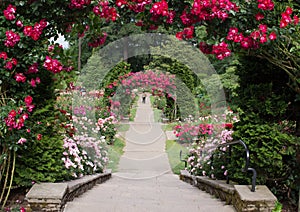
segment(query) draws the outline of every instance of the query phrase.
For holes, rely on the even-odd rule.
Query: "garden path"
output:
[[[121,158],[119,164],[118,172],[112,174],[112,178],[105,183],[97,185],[92,189],[67,204],[64,211],[67,212],[77,212],[81,211],[96,212],[111,212],[115,211],[120,212],[153,212],[170,212],[194,211],[201,212],[217,212],[215,211],[230,212],[235,211],[232,206],[226,205],[219,200],[214,198],[208,194],[184,182],[180,181],[177,175],[172,174],[165,148],[166,134],[162,131],[160,123],[155,123],[152,109],[148,97],[146,103],[142,103],[141,98],[138,102],[136,117],[134,122],[130,122],[130,127],[125,135],[126,145],[124,149],[124,153]]]

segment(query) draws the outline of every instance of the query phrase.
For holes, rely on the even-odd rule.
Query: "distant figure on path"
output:
[[[144,104],[146,100],[146,96],[147,96],[144,92],[142,95],[142,101]]]

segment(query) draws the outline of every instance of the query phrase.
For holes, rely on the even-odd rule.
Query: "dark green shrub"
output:
[[[63,148],[63,139],[61,136],[49,137],[44,135],[42,140],[28,141],[26,149],[23,149],[18,152],[19,157],[17,157],[16,170],[14,180],[17,185],[22,186],[31,186],[33,182],[52,182],[61,181],[69,177],[67,170],[63,165],[62,157],[64,149]]]
[[[295,197],[299,188],[299,174],[300,172],[299,165],[296,160],[297,148],[299,151],[299,138],[296,137],[287,133],[288,126],[283,124],[263,122],[258,116],[257,114],[251,113],[241,117],[241,121],[236,126],[234,136],[237,139],[242,139],[248,147],[250,151],[250,166],[256,169],[257,173],[257,184],[266,184],[279,199],[283,199],[290,198],[290,200],[295,199]],[[241,169],[244,165],[244,152],[242,147],[234,146],[229,171],[232,179],[237,182],[249,184],[251,179],[249,174],[242,173]]]

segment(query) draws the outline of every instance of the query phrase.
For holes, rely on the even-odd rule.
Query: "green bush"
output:
[[[234,136],[237,139],[242,139],[248,147],[250,152],[250,166],[256,169],[257,173],[257,183],[267,185],[278,198],[281,199],[290,198],[295,200],[300,184],[299,185],[300,175],[300,169],[296,159],[297,149],[299,150],[299,138],[289,134],[285,130],[289,127],[284,124],[272,123],[264,122],[259,118],[257,114],[251,113],[241,117],[241,121],[236,126]],[[242,147],[234,146],[229,171],[232,179],[240,183],[245,183],[249,184],[251,179],[249,174],[242,173],[241,169],[244,165],[244,152]]]
[[[65,179],[68,179],[69,175],[66,168],[63,165],[62,157],[64,149],[63,148],[63,138],[60,136],[53,137],[43,136],[42,140],[38,141],[39,140],[28,142],[27,149],[23,149],[18,152],[19,157],[17,157],[16,167],[16,171],[14,179],[15,183],[20,186],[31,186],[33,182],[52,182],[61,181]]]

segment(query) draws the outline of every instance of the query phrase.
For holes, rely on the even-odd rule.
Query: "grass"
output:
[[[114,145],[109,146],[108,153],[110,161],[109,162],[107,167],[108,169],[112,169],[112,172],[116,172],[117,171],[120,158],[124,151],[123,150],[124,146],[125,148],[125,143],[122,139],[118,138],[116,138],[113,144]]]
[[[161,122],[161,117],[162,111],[156,108],[153,108],[154,114],[154,122]]]
[[[134,120],[136,116],[137,108],[135,107],[130,110],[130,114],[129,121],[134,121]]]
[[[119,123],[121,124],[117,124],[116,127],[118,132],[125,132],[129,130],[130,125],[127,123]]]
[[[184,162],[180,161],[180,158],[179,153],[181,149],[183,153],[182,155],[183,157],[188,154],[188,152],[187,148],[179,144],[175,141],[171,140],[167,140],[166,143],[166,152],[167,152],[170,165],[173,172],[173,173],[178,175],[180,174],[180,170],[184,170],[185,169],[184,164]]]

